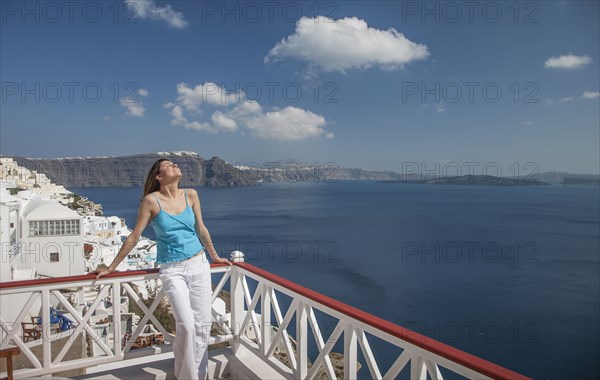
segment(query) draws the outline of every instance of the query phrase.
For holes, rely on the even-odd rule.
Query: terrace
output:
[[[467,378],[524,379],[522,375],[429,338],[282,278],[243,261],[243,254],[236,252],[234,266],[212,265],[213,289],[213,326],[210,343],[221,347],[209,351],[210,378],[266,378],[270,379],[359,378],[386,379],[402,378],[419,379]],[[14,379],[53,375],[81,379],[174,379],[171,345],[174,335],[166,329],[155,314],[165,293],[158,287],[153,302],[146,305],[135,290],[136,284],[158,281],[158,269],[113,273],[98,281],[91,275],[0,283],[0,297],[18,296],[26,301],[14,321],[1,320],[3,344],[9,343],[19,348],[22,365],[14,370]],[[43,321],[51,321],[51,306],[69,316],[72,322],[66,331],[42,324],[34,339],[25,339],[21,326],[37,316]],[[141,311],[140,320],[131,327],[131,333],[124,334],[125,296]],[[98,294],[83,308],[66,295],[89,293],[91,288]],[[94,323],[106,298],[114,300],[106,311],[110,317],[100,323]],[[381,350],[371,349],[372,345],[387,347],[387,360],[380,359]],[[223,308],[223,301],[215,301],[218,297],[226,299],[230,304]],[[393,353],[394,359],[389,361],[389,353]]]

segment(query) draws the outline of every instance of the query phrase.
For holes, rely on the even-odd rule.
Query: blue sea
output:
[[[342,181],[329,183],[264,183],[260,186],[233,188],[197,188],[201,198],[204,221],[220,254],[224,257],[234,250],[244,251],[248,262],[331,297],[515,371],[538,379],[591,379],[600,377],[600,293],[600,188],[592,186],[556,186],[504,187],[457,185],[394,184],[365,181]],[[103,205],[105,215],[116,215],[124,218],[131,229],[135,224],[142,188],[69,188],[75,192]],[[386,368],[395,360],[396,351],[371,339],[375,354]],[[143,235],[154,239],[153,229],[149,226]]]

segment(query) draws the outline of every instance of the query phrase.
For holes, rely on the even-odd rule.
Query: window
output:
[[[51,252],[50,255],[50,262],[59,262],[59,253],[57,252]]]
[[[29,236],[49,236],[72,235],[80,235],[80,221],[76,219],[74,220],[62,220],[40,221],[29,221]]]

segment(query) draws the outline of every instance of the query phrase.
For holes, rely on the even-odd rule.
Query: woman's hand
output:
[[[101,278],[101,277],[109,274],[113,272],[113,270],[109,270],[108,268],[105,268],[101,269],[97,269],[90,273],[92,273],[97,274],[96,279],[97,280]]]
[[[224,263],[228,265],[234,265],[228,259],[220,257],[214,257],[212,258],[214,263]]]

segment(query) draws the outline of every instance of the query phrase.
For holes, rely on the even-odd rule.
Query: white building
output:
[[[92,245],[92,252],[88,255],[89,259],[86,262],[87,270],[91,271],[97,268],[100,264],[104,264],[106,266],[110,265],[111,263],[117,255],[122,245],[121,243],[117,244],[113,239],[104,239],[97,236],[86,237],[85,244]],[[118,269],[122,271],[122,268]]]
[[[44,186],[50,183],[49,179],[43,174],[38,174],[35,170],[32,171],[24,167],[19,166],[12,158],[6,157],[0,157],[0,179],[7,180],[15,180],[17,187],[29,188],[37,185],[37,187]]]
[[[39,194],[29,190],[20,192],[13,197],[7,188],[13,187],[13,183],[3,182],[0,188],[0,282],[35,279],[40,276],[53,277],[84,274],[83,239],[81,224],[83,219],[75,212],[53,200],[41,199]],[[27,302],[29,296],[17,295],[5,295],[0,300],[0,312],[5,321],[13,321],[17,317],[16,310]],[[32,315],[37,315],[41,306],[39,298],[31,307]]]
[[[20,229],[20,221],[19,212],[22,202],[19,198],[12,196],[6,188],[0,187],[0,282],[9,281],[13,281],[12,270],[10,263],[13,258],[18,254],[20,246],[20,236],[18,232]]]
[[[100,237],[104,239],[108,239],[115,238],[115,242],[121,243],[122,241],[121,236],[127,236],[129,232],[124,223],[119,217],[113,216],[106,217],[102,216],[86,216],[84,219],[84,235],[89,236],[91,235]]]
[[[19,166],[11,157],[0,157],[0,178],[7,188],[22,188],[29,189],[33,192],[44,198],[55,199],[64,204],[72,203],[74,200],[74,194],[61,185],[53,184],[47,176],[43,173],[39,173],[35,170],[30,170],[24,167]]]
[[[55,199],[59,201],[60,203],[65,205],[74,202],[74,193],[68,190],[61,185],[52,184],[48,184],[39,188],[33,186],[32,190],[46,198]]]
[[[22,222],[20,234],[21,246],[18,255],[12,259],[13,267],[17,269],[30,269],[35,268],[40,276],[57,277],[85,274],[85,269],[83,249],[83,239],[82,216],[53,200],[32,199],[21,208],[21,214]]]

